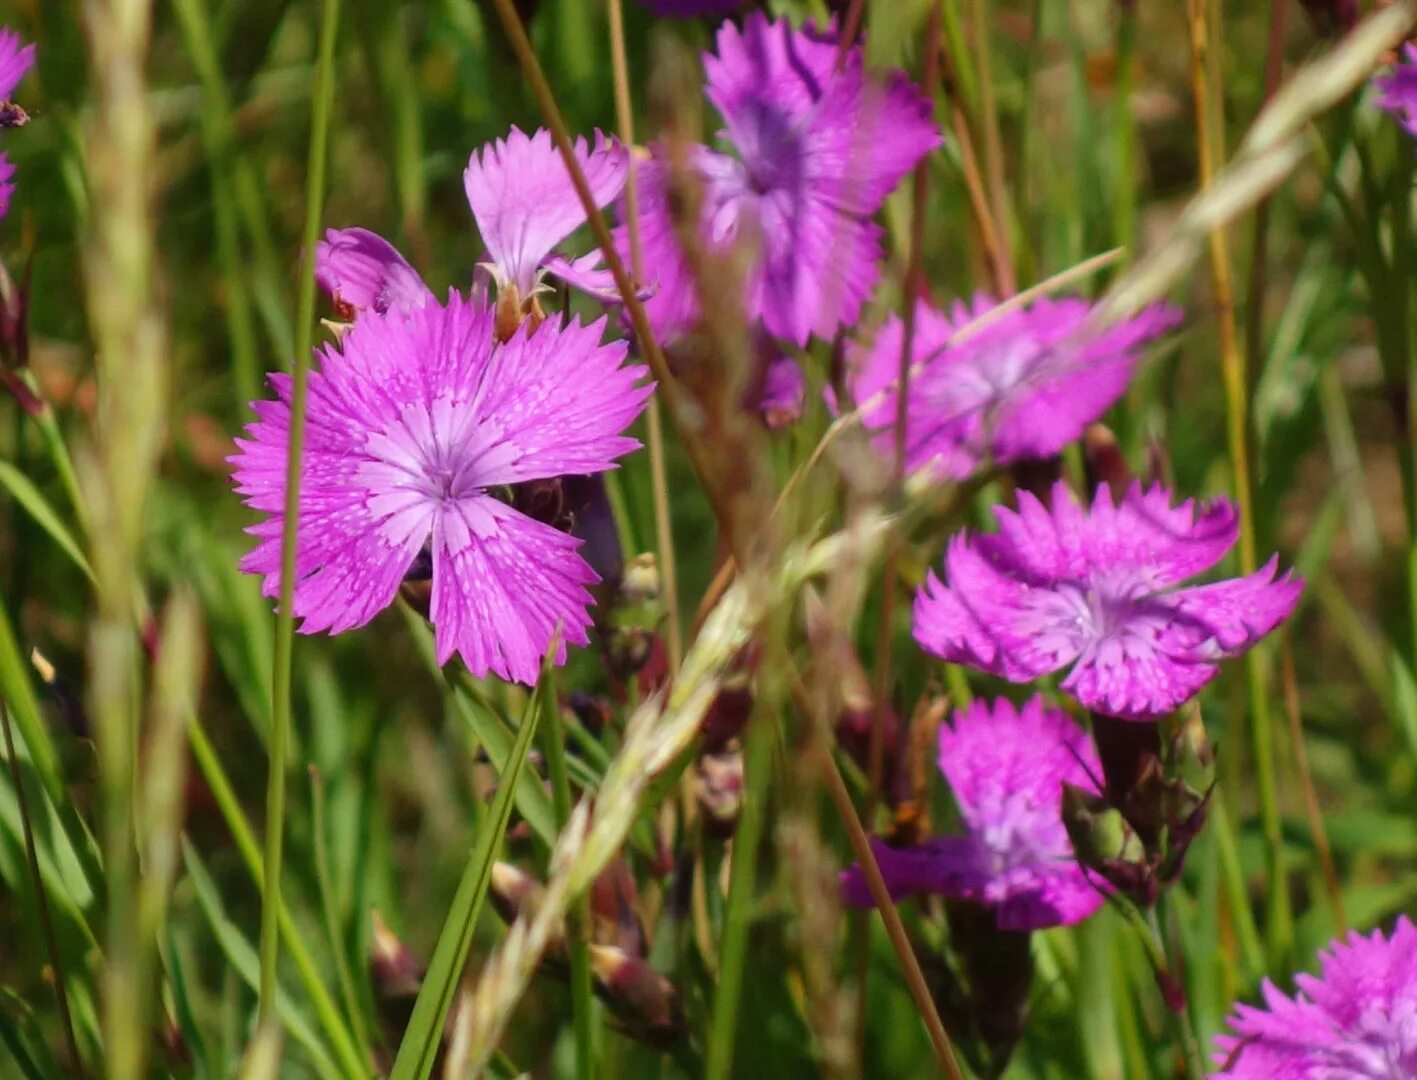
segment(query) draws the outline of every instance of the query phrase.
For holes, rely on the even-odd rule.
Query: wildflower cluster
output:
[[[902,74],[868,72],[860,42],[844,48],[834,32],[753,13],[722,25],[707,56],[705,94],[723,121],[712,146],[671,140],[637,151],[599,133],[575,143],[572,156],[596,207],[616,207],[615,255],[645,269],[638,296],[661,343],[692,337],[707,317],[704,258],[732,257],[765,426],[790,427],[809,409],[808,346],[845,336],[844,365],[828,403],[854,411],[876,452],[927,486],[997,477],[1005,494],[993,508],[994,532],[958,531],[913,598],[913,636],[925,653],[1016,685],[1056,681],[1075,711],[1040,691],[1019,707],[1003,696],[962,704],[938,731],[938,763],[960,821],[954,833],[874,840],[874,857],[892,897],[945,896],[953,920],[1020,961],[1005,1010],[1022,1016],[1030,931],[1083,921],[1110,900],[1148,907],[1179,875],[1188,843],[1204,824],[1214,760],[1193,702],[1226,660],[1248,651],[1296,610],[1303,583],[1274,560],[1243,576],[1195,585],[1235,547],[1241,523],[1232,502],[1186,500],[1159,482],[1100,483],[1081,498],[1067,482],[1038,483],[1126,392],[1149,347],[1180,323],[1180,311],[1161,303],[1107,325],[1084,298],[973,298],[942,306],[914,296],[910,341],[900,315],[865,329],[862,316],[882,277],[884,230],[875,217],[906,175],[944,142],[928,97]],[[367,623],[412,580],[425,580],[439,663],[458,654],[474,674],[533,684],[550,643],[588,645],[593,627],[588,587],[599,580],[562,519],[528,511],[523,486],[603,473],[638,444],[625,434],[653,392],[608,315],[590,323],[547,312],[548,277],[607,307],[622,302],[600,251],[560,252],[588,213],[548,132],[515,129],[470,155],[463,184],[485,255],[471,289],[440,299],[392,244],[365,229],[330,230],[318,252],[317,278],[343,318],[311,381],[293,607],[303,632],[341,632]],[[1413,1045],[1389,1001],[1353,1011],[1306,982],[1310,1003],[1269,994],[1272,1017],[1242,1009],[1223,1076],[1273,1075],[1295,1055],[1362,1070],[1371,1061],[1408,1062]],[[237,490],[263,518],[243,567],[278,594],[291,404],[291,380],[278,374],[232,460]],[[739,738],[752,704],[757,652],[740,654],[745,686],[720,687],[695,771],[708,837],[732,836],[743,797]],[[1326,964],[1333,982],[1362,957],[1409,943],[1406,923],[1388,944],[1378,937],[1341,947]],[[1384,83],[1382,104],[1412,126],[1411,70],[1402,67]],[[973,987],[976,1021],[997,1003],[965,949],[956,981]],[[871,905],[865,870],[854,865],[840,879],[847,904]],[[627,665],[649,690],[675,677],[642,655]],[[984,1038],[997,1062],[1016,1040],[1021,1019]],[[659,2],[653,8],[686,16],[735,5]],[[640,218],[628,222],[621,195],[633,175]],[[1324,1036],[1299,1018],[1323,1010]],[[893,734],[885,749],[900,759],[904,740]]]

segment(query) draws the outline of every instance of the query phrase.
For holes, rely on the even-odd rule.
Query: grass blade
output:
[[[480,828],[441,933],[391,1073],[391,1080],[422,1080],[430,1074],[440,1044],[444,1023],[471,945],[474,930],[490,881],[491,870],[508,824],[518,782],[539,721],[538,692],[529,703],[513,746],[500,764],[498,788],[489,813]]]
[[[185,869],[194,889],[198,902],[230,964],[253,990],[260,986],[260,971],[256,951],[226,914],[217,886],[210,876],[200,856],[187,838],[183,836],[182,845]],[[326,1046],[285,993],[279,989],[270,1002],[281,1023],[294,1039],[305,1049],[317,1073],[323,1077],[338,1078],[344,1075],[336,1066]]]
[[[35,485],[18,469],[9,462],[0,461],[0,482],[12,496],[49,535],[90,581],[94,582],[94,574],[87,560],[66,526]]]

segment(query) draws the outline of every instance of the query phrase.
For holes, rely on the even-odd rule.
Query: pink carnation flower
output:
[[[1320,955],[1321,976],[1301,974],[1295,979],[1300,993],[1288,998],[1267,979],[1263,986],[1264,1008],[1240,1005],[1229,1021],[1233,1033],[1218,1037],[1215,1080],[1380,1080],[1417,1076],[1417,930],[1406,917],[1399,918],[1390,938],[1378,931],[1366,937],[1355,932]]]
[[[917,301],[907,419],[906,465],[909,472],[928,468],[941,477],[964,478],[989,462],[1005,464],[1023,459],[1052,457],[1074,440],[1123,395],[1146,344],[1178,322],[1179,312],[1164,305],[1153,306],[1134,317],[1097,332],[1088,328],[1093,306],[1081,299],[1041,299],[954,339],[994,307],[993,299],[979,294],[971,306],[957,301],[946,314],[923,300]],[[851,347],[849,388],[880,451],[893,455],[904,322],[898,315],[891,315],[868,347]]]
[[[23,45],[19,35],[8,28],[0,28],[0,103],[9,103],[15,89],[34,64],[34,44]],[[7,154],[0,153],[0,219],[7,215],[15,187],[13,181],[15,169]],[[0,126],[15,126],[25,122],[26,117],[23,111],[11,109],[6,111]]]
[[[337,302],[359,311],[369,310],[382,315],[389,311],[407,312],[422,307],[433,300],[433,296],[418,273],[387,240],[362,227],[342,230],[328,230],[316,253],[316,279],[319,286]]]
[[[958,534],[945,556],[945,582],[930,574],[914,605],[914,636],[926,651],[1021,684],[1069,668],[1062,684],[1090,710],[1126,719],[1149,719],[1167,714],[1200,691],[1218,672],[1217,661],[1246,651],[1292,613],[1303,585],[1292,573],[1276,579],[1276,559],[1249,576],[1183,589],[1181,583],[1218,563],[1238,538],[1237,514],[1229,501],[1171,506],[1171,494],[1159,485],[1145,491],[1135,484],[1117,505],[1104,485],[1087,511],[1061,481],[1053,488],[1051,510],[1028,492],[1020,492],[1018,511],[995,507],[1000,532],[994,535]]]
[[[869,219],[915,163],[941,142],[928,101],[899,72],[882,81],[867,76],[859,47],[851,49],[838,71],[836,38],[754,13],[740,27],[726,22],[717,35],[717,53],[706,55],[707,95],[726,121],[722,136],[734,154],[691,146],[689,164],[703,184],[702,227],[706,244],[724,252],[743,240],[756,255],[746,274],[745,308],[773,335],[803,345],[814,334],[825,339],[856,318],[879,273],[882,229]],[[700,314],[696,285],[677,238],[670,205],[668,164],[658,158],[640,165],[641,233],[645,265],[657,274],[657,294],[647,305],[658,332],[668,338],[691,328]],[[620,229],[619,245],[628,252],[627,234]]]
[[[1409,133],[1417,138],[1417,44],[1410,43],[1404,46],[1403,55],[1405,60],[1396,64],[1389,73],[1374,80],[1374,85],[1379,92],[1378,105],[1392,113]]]
[[[466,194],[489,258],[485,266],[500,290],[514,289],[522,302],[540,290],[543,270],[604,300],[619,298],[611,274],[599,267],[600,255],[596,251],[574,261],[553,254],[554,248],[586,221],[586,213],[560,153],[549,132],[541,128],[529,136],[514,126],[506,137],[485,145],[471,155],[464,177]],[[627,179],[629,156],[623,146],[597,132],[593,148],[580,138],[573,149],[598,206],[603,207],[618,196]]]
[[[391,602],[411,565],[428,548],[432,563],[431,609],[440,664],[459,652],[471,671],[532,684],[558,624],[561,628],[560,663],[567,643],[586,644],[590,596],[584,587],[597,577],[576,551],[580,541],[523,515],[492,496],[490,490],[535,479],[602,472],[639,444],[621,433],[643,407],[651,388],[640,384],[645,368],[623,366],[625,343],[600,344],[605,321],[523,330],[502,345],[494,343],[492,311],[453,294],[446,307],[432,301],[407,313],[365,313],[345,336],[341,347],[325,346],[320,369],[311,374],[300,505],[295,613],[304,632],[341,632],[364,624]],[[271,376],[278,398],[253,403],[257,416],[232,459],[236,489],[265,519],[249,530],[259,541],[241,568],[263,576],[266,596],[278,595],[291,393],[289,376]]]
[[[1080,922],[1102,904],[1104,895],[1078,864],[1060,814],[1064,782],[1095,792],[1100,766],[1089,736],[1064,713],[1035,696],[1019,710],[1003,698],[992,703],[976,700],[967,710],[955,712],[953,726],[943,725],[939,733],[939,767],[951,786],[966,830],[964,835],[938,837],[916,847],[896,849],[874,841],[876,859],[893,897],[924,891],[993,906],[1001,930],[1029,930]],[[841,875],[846,901],[858,907],[872,904],[863,872],[855,866]]]

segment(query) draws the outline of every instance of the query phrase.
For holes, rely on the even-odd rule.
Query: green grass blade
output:
[[[54,748],[40,712],[28,669],[21,655],[4,602],[0,596],[0,694],[9,704],[33,763],[48,796],[57,804],[62,804],[66,799]]]
[[[494,763],[506,761],[515,736],[499,716],[477,696],[464,688],[449,685],[448,689],[458,713]],[[557,832],[553,807],[544,787],[534,776],[526,775],[517,780],[515,795],[517,810],[548,849],[554,843]],[[432,631],[422,617],[406,604],[401,604],[400,609],[418,652],[431,674],[441,682],[446,679],[436,660]]]
[[[422,1080],[429,1076],[440,1044],[444,1023],[471,945],[473,933],[490,881],[491,872],[511,814],[514,796],[539,721],[536,695],[528,705],[515,742],[499,766],[499,786],[490,811],[479,830],[413,1010],[391,1074],[391,1080]]]
[[[184,863],[188,878],[192,883],[198,902],[225,956],[244,981],[255,991],[260,985],[260,970],[256,951],[226,914],[217,886],[208,873],[200,856],[185,836],[182,841]],[[336,1066],[325,1044],[283,990],[278,990],[272,1002],[276,1015],[295,1041],[305,1049],[317,1073],[323,1077],[338,1078],[343,1075]]]
[[[194,713],[188,716],[188,738],[195,764],[208,785],[245,865],[257,889],[264,895],[264,879],[260,848],[215,750],[207,738],[198,717]],[[283,900],[278,899],[280,932],[299,975],[305,992],[340,1060],[345,1072],[352,1076],[366,1076],[369,1069],[356,1048],[353,1036],[341,1018],[333,999],[321,980],[310,955]]]
[[[94,582],[94,574],[87,560],[66,526],[35,485],[18,469],[9,462],[0,461],[0,483],[86,576],[90,582]]]
[[[571,972],[571,992],[576,1054],[576,1076],[582,1080],[590,1080],[595,1070],[596,1016],[587,934],[590,923],[589,894],[576,898],[572,905],[567,938]],[[553,670],[544,670],[540,684],[541,734],[548,775],[552,788],[558,833],[565,828],[571,814],[573,802],[566,754],[560,702]]]

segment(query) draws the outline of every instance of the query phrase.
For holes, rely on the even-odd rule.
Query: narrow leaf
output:
[[[95,579],[93,572],[83,553],[64,523],[32,481],[11,463],[0,460],[0,482],[12,496],[55,542],[92,583]]]
[[[480,910],[489,885],[492,866],[496,859],[508,823],[525,761],[538,725],[537,694],[532,697],[524,714],[515,743],[501,763],[499,785],[490,810],[477,834],[471,854],[444,925],[391,1074],[391,1080],[424,1080],[432,1070],[445,1022],[470,946]],[[489,751],[496,760],[495,750],[489,746]]]

